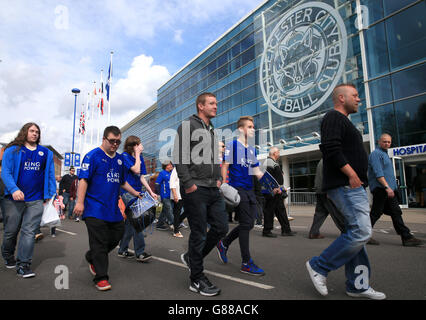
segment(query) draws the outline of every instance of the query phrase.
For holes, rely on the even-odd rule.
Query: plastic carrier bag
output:
[[[126,210],[127,218],[137,232],[140,232],[150,225],[151,225],[155,218],[155,206],[157,205],[157,201],[153,198],[152,198],[148,192],[144,192],[142,199],[136,198],[129,201],[127,207],[128,210]]]
[[[43,226],[56,227],[61,225],[61,221],[58,213],[54,205],[54,201],[56,196],[55,194],[44,207],[41,221],[40,226]]]

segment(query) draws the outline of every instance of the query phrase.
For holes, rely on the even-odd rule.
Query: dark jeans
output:
[[[239,205],[235,208],[236,212],[238,212],[239,222],[237,226],[223,239],[223,243],[225,247],[229,247],[235,239],[239,238],[240,250],[241,252],[242,262],[245,263],[249,262],[251,258],[250,254],[249,245],[249,235],[250,231],[254,226],[254,222],[256,218],[257,214],[257,203],[255,195],[253,190],[246,190],[241,188],[237,188],[239,194],[241,199]]]
[[[173,201],[174,205],[173,206],[174,226],[174,233],[178,233],[179,231],[180,225],[182,222],[187,216],[187,212],[185,210],[181,215],[181,213],[183,206],[183,200],[179,200],[177,203]]]
[[[217,244],[219,240],[225,236],[228,230],[227,213],[225,209],[225,202],[217,187],[213,188],[202,187],[198,187],[196,191],[188,194],[183,193],[184,209],[187,214],[189,224],[191,232],[189,237],[188,248],[188,252],[189,264],[191,273],[190,277],[192,281],[196,281],[203,277],[203,260]],[[211,225],[209,231],[207,231],[207,224]]]
[[[91,217],[88,217],[84,219],[88,231],[89,241],[89,246],[90,250],[86,252],[85,258],[89,263],[93,264],[96,274],[93,280],[96,283],[102,280],[108,280],[108,262],[109,264],[108,255],[115,248],[123,237],[124,229],[124,221],[116,222],[109,222]]]
[[[276,216],[281,226],[281,232],[289,233],[291,230],[287,215],[282,196],[279,194],[273,196],[265,193],[265,209],[263,213],[264,215],[264,226],[263,233],[266,234],[273,230],[274,220],[274,215]]]
[[[323,194],[316,194],[316,203],[315,212],[312,225],[309,234],[312,235],[317,235],[321,232],[319,230],[329,214],[334,222],[336,226],[342,233],[345,232],[345,220],[343,215],[327,197],[325,193]]]
[[[377,188],[372,192],[373,196],[373,202],[370,214],[372,228],[383,213],[390,216],[392,220],[394,228],[398,235],[400,235],[402,239],[409,239],[413,237],[410,232],[409,228],[404,224],[402,217],[402,211],[399,206],[396,196],[392,198],[389,198],[385,189],[381,188]]]

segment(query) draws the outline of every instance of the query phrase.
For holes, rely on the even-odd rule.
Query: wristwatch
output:
[[[385,190],[389,188],[390,187],[386,186],[384,188]]]

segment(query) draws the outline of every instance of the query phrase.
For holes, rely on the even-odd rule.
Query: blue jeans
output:
[[[120,242],[120,248],[118,249],[118,253],[122,253],[126,251],[130,248],[129,247],[130,240],[133,236],[133,246],[135,249],[135,253],[136,257],[140,256],[141,254],[145,252],[145,240],[143,234],[143,232],[136,232],[135,228],[133,228],[133,227],[127,219],[124,224],[124,232],[123,237]]]
[[[366,191],[363,187],[352,189],[348,185],[327,191],[328,196],[343,215],[345,219],[345,227],[346,231],[339,236],[328,248],[323,251],[319,257],[313,257],[310,261],[311,267],[317,272],[326,277],[329,272],[338,269],[345,264],[346,286],[346,291],[356,293],[363,292],[369,288],[370,268],[369,260],[366,252],[365,245],[371,237],[372,233],[371,221],[369,213],[370,209]]]
[[[5,216],[4,233],[2,248],[2,255],[5,260],[8,260],[14,257],[15,250],[19,231],[20,231],[19,242],[17,250],[17,266],[26,265],[24,264],[30,265],[32,260],[35,238],[35,233],[40,224],[43,212],[43,200],[31,201],[32,202],[15,201],[8,199],[4,199]]]
[[[169,225],[173,224],[174,220],[173,209],[172,204],[172,200],[167,198],[163,198],[165,199],[162,199],[162,203],[163,207],[158,220],[157,226],[161,226],[165,223],[169,224]]]
[[[73,212],[76,202],[75,198],[74,200],[69,200],[68,213],[68,218],[71,218],[73,216]]]

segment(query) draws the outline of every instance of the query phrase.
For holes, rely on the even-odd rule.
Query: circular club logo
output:
[[[329,5],[319,2],[307,2],[286,12],[275,26],[268,39],[262,56],[260,68],[260,80],[262,93],[269,106],[277,113],[284,117],[295,118],[309,113],[316,109],[328,98],[341,76],[345,65],[347,50],[347,36],[344,23],[338,12]]]

